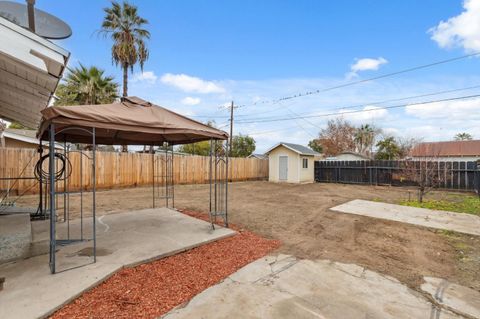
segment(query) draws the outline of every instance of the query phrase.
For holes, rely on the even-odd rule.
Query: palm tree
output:
[[[460,133],[459,133],[455,135],[454,139],[457,141],[472,140],[473,138],[471,134],[464,132]]]
[[[361,125],[356,131],[354,138],[354,140],[357,145],[358,151],[359,153],[363,154],[367,153],[368,149],[369,151],[373,145],[375,137],[376,131],[373,127],[368,124],[364,124],[366,125]]]
[[[112,56],[112,60],[117,66],[120,65],[123,70],[123,97],[128,96],[128,68],[132,72],[135,64],[139,63],[142,71],[145,62],[148,58],[149,52],[144,41],[150,38],[150,33],[142,27],[149,22],[137,14],[137,7],[130,4],[126,1],[121,4],[112,0],[111,7],[104,9],[105,15],[101,31],[105,36],[110,36],[113,41],[111,52]]]
[[[74,105],[97,104],[105,104],[114,102],[117,97],[118,99],[118,90],[119,84],[115,82],[113,77],[104,75],[105,71],[94,66],[88,67],[81,64],[79,66],[69,70],[69,72],[62,83],[58,87],[55,94],[57,98],[54,105]]]

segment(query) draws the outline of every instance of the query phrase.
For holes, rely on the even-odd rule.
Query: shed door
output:
[[[286,181],[288,178],[288,156],[279,156],[279,180],[281,180]]]

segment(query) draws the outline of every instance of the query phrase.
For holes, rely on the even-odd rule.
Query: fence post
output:
[[[480,160],[477,160],[474,174],[474,187],[475,191],[480,198]]]

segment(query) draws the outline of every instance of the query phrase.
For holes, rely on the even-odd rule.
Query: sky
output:
[[[303,144],[316,137],[329,119],[342,117],[356,125],[369,124],[382,129],[384,134],[427,141],[451,140],[456,133],[467,132],[480,139],[480,97],[423,104],[418,103],[480,94],[480,55],[409,72],[326,91],[322,90],[347,83],[356,82],[418,66],[480,52],[480,0],[455,1],[421,0],[393,0],[389,1],[353,0],[322,1],[312,0],[202,0],[177,0],[173,1],[131,0],[138,8],[139,14],[149,21],[147,28],[152,33],[148,44],[150,56],[143,69],[135,68],[129,82],[129,95],[135,95],[201,121],[215,120],[217,127],[228,131],[228,105],[233,101],[235,105],[234,135],[241,134],[254,136],[259,154],[280,141]],[[72,37],[57,42],[71,52],[70,65],[98,66],[121,82],[121,70],[112,63],[110,54],[111,40],[98,34],[104,14],[103,9],[111,4],[108,0],[36,0],[36,7],[59,17],[72,27]],[[285,100],[281,98],[317,90],[321,92]],[[453,90],[458,91],[433,94]]]

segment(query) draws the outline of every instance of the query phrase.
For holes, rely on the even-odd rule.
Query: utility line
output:
[[[383,109],[391,109],[405,107],[409,104],[402,104],[400,105],[389,106],[383,107],[379,107],[371,109],[363,110],[354,110],[337,113],[327,113],[315,115],[280,118],[263,120],[241,121],[237,121],[238,124],[257,123],[269,122],[286,121],[297,119],[308,118],[316,118],[329,116],[336,115],[340,115],[356,113],[368,112],[377,111]],[[460,100],[471,98],[480,97],[480,94],[476,94],[474,95],[462,96],[435,100],[419,102],[414,103],[414,105],[421,105],[434,103],[438,102],[442,102]]]
[[[322,111],[328,111],[348,109],[352,109],[360,107],[364,107],[370,105],[382,104],[386,103],[395,102],[425,97],[445,94],[463,91],[480,88],[480,85],[475,85],[475,86],[446,90],[439,91],[417,95],[405,97],[389,99],[380,101],[368,102],[349,106],[339,107],[325,109]],[[278,115],[279,116],[262,117],[258,118],[256,117],[244,118],[240,119],[243,121],[252,120],[260,120],[275,119],[282,116]],[[318,113],[300,113],[297,115],[305,115],[303,116],[311,115],[315,115]]]
[[[402,101],[412,99],[425,97],[445,94],[463,91],[475,89],[480,88],[480,84],[472,86],[447,90],[437,91],[423,94],[384,100],[379,101],[367,102],[360,104],[353,105],[340,107],[329,108],[322,111],[326,111],[357,108],[362,107],[369,105],[381,104],[386,103]],[[262,117],[258,118],[254,117],[245,118],[245,116],[250,116],[246,114],[240,114],[236,117],[242,117],[242,121],[257,119],[258,120],[269,119],[273,119],[279,116]],[[199,115],[195,115],[191,117],[217,118],[223,118],[227,119],[230,116]],[[278,110],[285,106],[280,104],[280,107],[274,110],[272,110],[256,113],[256,115],[261,114],[273,112]],[[317,113],[299,113],[299,115],[307,115],[309,114],[314,115]],[[279,101],[275,104],[280,103]]]
[[[413,67],[402,70],[384,74],[378,76],[360,80],[348,82],[346,83],[322,89],[318,89],[313,91],[309,91],[276,99],[260,101],[248,105],[256,106],[254,105],[270,103],[277,101],[282,101],[301,97],[313,95],[325,92],[355,85],[389,77],[411,72],[427,68],[460,60],[468,58],[475,56],[480,55],[480,52],[477,52],[453,58],[438,61],[431,63],[426,64]],[[249,106],[247,105],[243,105],[238,107]]]

